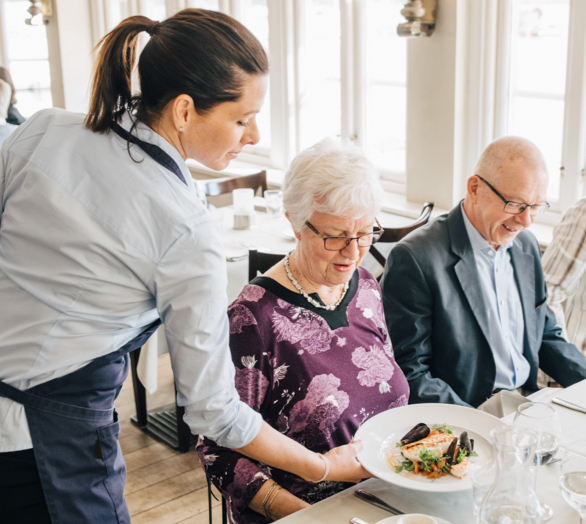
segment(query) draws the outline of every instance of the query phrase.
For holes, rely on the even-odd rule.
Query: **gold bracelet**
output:
[[[267,514],[265,506],[270,496],[273,491],[278,485],[275,481],[265,496],[261,505],[261,509],[267,518],[268,519],[269,518]]]
[[[270,520],[274,520],[271,515],[270,512],[273,503],[282,487],[280,485],[279,487],[275,492],[272,498],[268,504],[266,509],[265,516]]]

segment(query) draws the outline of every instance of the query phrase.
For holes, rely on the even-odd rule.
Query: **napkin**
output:
[[[552,402],[574,410],[586,413],[586,379],[563,390],[562,392],[552,399]]]
[[[140,381],[148,392],[152,394],[157,390],[158,382],[158,347],[159,331],[163,330],[162,326],[159,330],[155,331],[143,346],[141,352],[137,365],[137,375]]]

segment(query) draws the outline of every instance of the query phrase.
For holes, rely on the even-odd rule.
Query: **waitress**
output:
[[[141,16],[129,17],[104,38],[95,69],[88,116],[52,109],[39,112],[18,128],[2,147],[0,170],[0,512],[2,523],[130,523],[124,496],[125,468],[117,438],[120,426],[113,404],[128,371],[128,353],[141,346],[162,321],[165,327],[180,405],[187,407],[185,418],[193,433],[204,435],[245,455],[310,480],[356,481],[369,475],[355,459],[360,443],[337,448],[320,457],[263,423],[259,414],[240,401],[234,385],[234,371],[228,346],[226,271],[218,224],[208,215],[184,161],[190,157],[213,169],[223,170],[245,147],[260,140],[256,122],[267,89],[268,61],[262,46],[244,26],[224,14],[202,10],[185,10],[160,23]],[[141,94],[131,95],[131,74],[135,63],[137,35],[144,30],[151,36],[138,61]]]

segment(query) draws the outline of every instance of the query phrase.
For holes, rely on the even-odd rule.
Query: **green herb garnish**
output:
[[[436,424],[431,426],[432,430],[443,432],[441,433],[453,434],[453,429],[447,424]]]
[[[433,451],[429,450],[422,450],[419,456],[421,463],[419,468],[427,472],[434,471],[439,469],[449,474],[449,467],[446,463],[446,458],[442,456],[443,457],[438,457]]]
[[[456,464],[458,464],[462,462],[467,455],[466,450],[460,448],[458,456],[456,459]]]
[[[395,467],[395,473],[399,473],[404,470],[407,471],[412,472],[414,467],[414,465],[412,461],[406,460],[402,462],[402,463]]]

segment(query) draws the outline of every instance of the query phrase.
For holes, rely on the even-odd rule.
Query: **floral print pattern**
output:
[[[340,415],[349,405],[349,397],[346,392],[338,390],[341,381],[332,374],[315,376],[312,380],[307,390],[307,393],[304,399],[296,403],[291,410],[289,418],[290,435],[304,431],[312,419],[314,423],[321,424],[325,434],[330,435],[331,433],[330,429],[338,419]],[[320,423],[316,418],[315,414],[316,410],[320,412],[322,418]]]
[[[299,343],[300,347],[312,354],[328,350],[333,337],[333,334],[324,320],[316,314],[312,312],[299,307],[294,307],[287,304],[287,306],[280,308],[284,312],[274,311],[272,316],[272,320],[278,342],[288,341],[294,344]]]
[[[352,360],[353,364],[362,369],[357,376],[359,383],[364,386],[373,387],[378,383],[380,392],[387,393],[391,391],[389,383],[394,373],[394,368],[391,361],[384,350],[375,345],[370,346],[370,351],[366,351],[363,347],[356,348],[352,354]]]
[[[384,315],[379,314],[382,310],[382,302],[380,288],[377,281],[360,281],[359,289],[357,294],[356,307],[363,311],[361,312],[365,318],[372,319],[379,328],[384,328],[385,324]]]
[[[246,326],[256,325],[256,320],[248,308],[241,304],[237,304],[229,308],[228,313],[230,320],[230,334],[242,333],[243,328]]]
[[[249,285],[244,288],[239,297],[242,301],[257,302],[263,297],[265,293],[265,289],[259,286],[253,285]]]
[[[255,369],[256,360],[254,356],[244,356],[240,359],[244,367],[241,369],[236,368],[235,381],[235,385],[242,401],[243,401],[258,411],[260,407],[259,400],[263,398],[269,385],[269,381],[263,374],[260,369]]]
[[[242,400],[262,414],[264,420],[279,431],[315,452],[324,453],[337,446],[348,443],[365,420],[387,409],[407,404],[409,391],[406,379],[394,360],[392,348],[386,329],[378,283],[366,270],[359,268],[353,278],[357,279],[353,294],[349,294],[345,313],[348,323],[333,329],[324,316],[297,303],[289,303],[276,293],[257,285],[248,285],[229,309],[230,327],[230,345],[236,370],[236,386]],[[222,492],[229,505],[228,516],[230,524],[268,524],[267,518],[247,507],[254,496],[267,479],[273,479],[289,492],[312,504],[346,488],[349,484],[327,481],[314,484],[294,475],[247,458],[204,437],[198,443],[197,452],[207,475]]]

